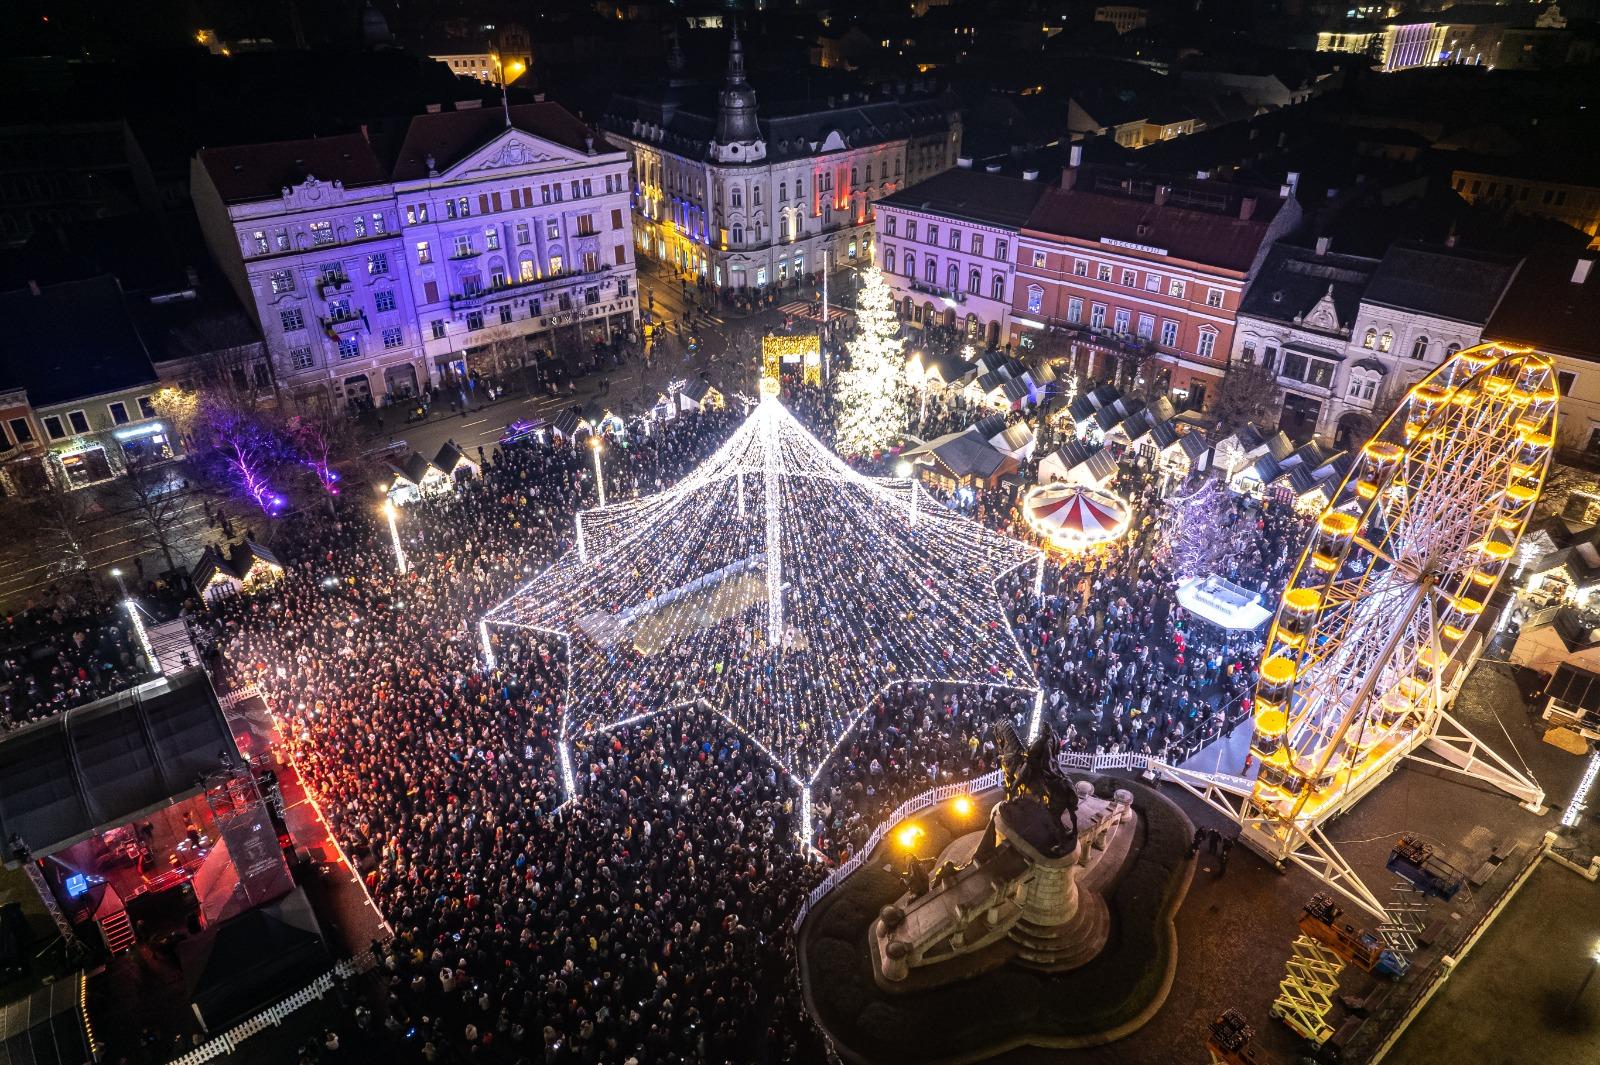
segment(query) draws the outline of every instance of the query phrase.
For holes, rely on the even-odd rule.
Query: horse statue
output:
[[[1070,814],[1070,837],[1076,839],[1078,798],[1072,781],[1061,772],[1056,762],[1058,743],[1053,727],[1047,722],[1042,724],[1040,733],[1033,743],[1025,745],[1010,720],[1001,720],[993,726],[993,737],[1000,756],[1006,801],[1027,797],[1042,803],[1053,817],[1059,820],[1063,814]]]

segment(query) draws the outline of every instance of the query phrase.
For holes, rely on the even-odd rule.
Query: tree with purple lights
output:
[[[287,441],[265,414],[230,400],[227,395],[206,393],[200,400],[199,425],[209,440],[213,467],[217,478],[250,500],[268,515],[277,514],[287,502],[272,486],[270,477],[288,455]]]
[[[1175,579],[1203,578],[1217,572],[1223,555],[1228,551],[1233,536],[1227,520],[1231,502],[1228,492],[1219,478],[1207,476],[1188,495],[1167,497],[1166,540],[1171,546],[1171,563]]]
[[[336,420],[321,416],[301,414],[290,418],[286,425],[287,436],[299,453],[299,459],[312,473],[321,489],[331,514],[333,510],[333,498],[340,494],[340,475],[333,467],[348,443],[349,425],[348,420]]]

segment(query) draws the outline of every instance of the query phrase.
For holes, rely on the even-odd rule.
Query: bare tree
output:
[[[485,333],[475,347],[471,357],[473,369],[503,385],[524,368],[528,358],[528,341],[527,336],[508,327],[500,327]]]
[[[334,467],[350,454],[354,440],[353,424],[349,419],[328,417],[324,414],[303,413],[289,418],[286,424],[286,431],[306,467],[315,478],[331,515],[334,511],[333,498],[339,494],[340,477]]]
[[[1238,358],[1230,364],[1216,392],[1211,411],[1224,434],[1249,423],[1265,424],[1275,422],[1281,413],[1282,394],[1273,371],[1264,365]]]
[[[37,490],[27,504],[28,517],[33,529],[45,543],[49,543],[58,560],[56,576],[87,571],[93,543],[92,532],[84,525],[94,499],[88,492],[72,490],[57,477],[49,480]]]
[[[141,545],[159,549],[170,572],[179,566],[173,552],[181,542],[181,531],[189,506],[185,485],[175,465],[156,463],[146,459],[129,459],[123,476],[116,481],[107,492],[108,502],[130,515],[135,523]]]

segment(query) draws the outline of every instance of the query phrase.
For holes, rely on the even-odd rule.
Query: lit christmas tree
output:
[[[898,336],[900,327],[891,290],[877,269],[869,269],[857,301],[857,335],[849,344],[850,368],[839,375],[836,393],[838,404],[836,446],[845,455],[867,455],[887,449],[905,428],[909,412],[904,389],[903,341]]]
[[[1203,578],[1219,571],[1224,556],[1231,550],[1233,531],[1226,523],[1231,500],[1220,479],[1208,476],[1186,496],[1170,496],[1166,502],[1166,542],[1171,545],[1171,563],[1175,579]]]

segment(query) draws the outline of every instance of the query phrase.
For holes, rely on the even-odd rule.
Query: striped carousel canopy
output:
[[[1035,532],[1062,548],[1079,550],[1120,538],[1127,530],[1130,516],[1127,504],[1116,496],[1077,485],[1050,484],[1034,488],[1024,500],[1024,517]]]

